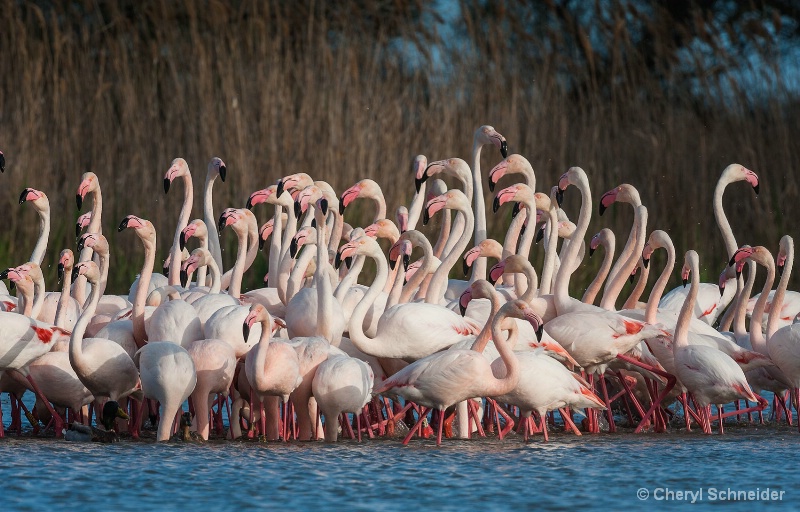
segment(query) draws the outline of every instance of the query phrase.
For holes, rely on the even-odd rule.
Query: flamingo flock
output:
[[[679,255],[665,230],[648,230],[648,211],[635,187],[624,183],[599,196],[598,215],[622,202],[631,205],[635,217],[624,246],[607,227],[588,239],[588,257],[602,247],[603,263],[589,287],[571,296],[571,276],[583,265],[594,204],[589,175],[579,167],[570,168],[550,187],[538,192],[535,172],[525,156],[508,153],[507,139],[489,125],[475,131],[470,162],[455,157],[432,161],[420,154],[413,159],[414,196],[409,205],[399,205],[391,219],[380,184],[365,178],[338,195],[330,185],[303,172],[287,175],[247,196],[244,208],[229,207],[216,216],[212,202],[213,186],[230,174],[224,161],[216,156],[207,164],[202,217],[192,220],[192,175],[185,159],[175,158],[164,175],[165,194],[182,187],[183,201],[161,274],[154,271],[159,238],[152,223],[134,211],[119,222],[118,231],[133,232],[141,243],[143,263],[126,296],[106,294],[111,249],[103,234],[100,177],[88,171],[80,178],[76,197],[78,210],[91,200],[92,210],[77,219],[77,250],[63,248],[57,259],[61,290],[47,293],[41,266],[47,261],[51,210],[45,192],[26,187],[18,199],[36,209],[40,232],[28,262],[1,272],[0,294],[0,391],[10,396],[10,425],[5,428],[0,408],[0,438],[9,430],[21,435],[23,414],[34,428],[69,440],[106,438],[104,431],[137,439],[153,429],[157,440],[227,438],[336,441],[402,435],[405,445],[415,436],[437,438],[519,434],[526,440],[540,434],[545,441],[556,426],[578,435],[625,428],[665,432],[679,426],[711,433],[714,422],[722,433],[726,417],[762,422],[768,402],[760,393],[771,392],[775,421],[797,422],[800,376],[800,293],[787,289],[795,252],[791,236],[783,236],[774,257],[765,246],[738,245],[722,206],[726,186],[743,181],[759,193],[758,175],[736,163],[723,170],[713,198],[714,213],[727,252],[718,283],[700,283],[700,255],[691,249]],[[488,188],[493,194],[500,180],[519,181],[497,191],[491,203],[494,215],[511,202],[513,217],[503,240],[488,238],[480,158],[484,148],[503,157],[488,173]],[[344,220],[348,207],[366,198],[376,209],[370,225],[353,227]],[[269,270],[261,289],[242,290],[243,277],[263,251]],[[640,301],[647,286],[652,254],[662,248],[668,258],[645,302]],[[235,265],[224,269],[220,237],[237,237]],[[566,195],[580,196],[580,212],[572,222],[560,206]],[[664,293],[677,262],[684,286]],[[530,261],[532,249],[541,242],[544,258],[538,273]],[[416,227],[438,221],[438,238],[431,241]],[[759,266],[767,272],[760,295],[751,296]],[[29,390],[37,396],[30,411],[22,398]],[[360,274],[372,261],[376,269],[371,281]],[[628,296],[621,296],[626,280],[638,280]],[[463,269],[467,280],[453,279],[454,269]],[[448,190],[444,177],[452,177],[459,186]],[[260,228],[257,215],[271,215]]]

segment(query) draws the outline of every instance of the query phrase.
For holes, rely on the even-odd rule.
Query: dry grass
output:
[[[116,224],[130,212],[151,219],[159,232],[160,254],[167,252],[180,204],[180,187],[164,197],[161,180],[173,157],[183,156],[195,174],[195,217],[201,217],[200,203],[206,163],[214,155],[227,161],[229,181],[215,188],[215,209],[243,205],[249,193],[293,172],[303,171],[330,182],[338,192],[364,176],[383,184],[391,209],[411,199],[410,160],[418,152],[433,160],[457,155],[468,160],[474,128],[490,123],[508,138],[510,150],[527,156],[536,171],[540,191],[548,188],[571,165],[581,165],[589,174],[595,198],[623,181],[636,185],[650,211],[650,227],[668,230],[679,249],[698,248],[709,280],[725,259],[710,207],[715,181],[726,164],[737,161],[760,174],[763,194],[757,200],[746,185],[731,187],[725,201],[739,243],[764,244],[775,251],[781,234],[798,232],[795,135],[800,111],[795,97],[777,83],[772,96],[757,103],[735,87],[728,102],[700,101],[675,77],[647,78],[647,68],[636,69],[637,59],[609,60],[616,71],[603,74],[585,44],[568,68],[569,56],[540,51],[534,61],[525,48],[550,48],[552,33],[515,48],[503,40],[502,26],[485,28],[468,16],[463,24],[471,41],[484,37],[480,52],[446,48],[427,66],[414,66],[401,56],[395,35],[417,34],[422,48],[434,36],[415,33],[420,8],[370,14],[394,21],[338,32],[353,11],[322,12],[323,7],[291,8],[278,1],[204,2],[75,2],[47,9],[10,0],[0,0],[0,106],[0,144],[9,164],[3,177],[6,219],[1,254],[4,264],[19,264],[29,256],[35,234],[34,212],[15,203],[25,185],[47,192],[54,215],[54,229],[46,259],[52,265],[62,247],[73,247],[74,197],[81,173],[90,170],[99,175],[104,193],[104,229],[113,247],[111,290],[122,291],[134,277],[142,252],[131,233],[116,234]],[[614,207],[605,217],[593,220],[592,231],[610,224],[621,237],[632,217],[629,208]],[[495,149],[484,150],[483,168],[487,170],[501,158]],[[245,287],[259,284],[265,264],[261,258]],[[508,212],[489,220],[496,238]],[[713,80],[706,83],[708,97],[719,94],[721,85]],[[365,220],[373,214],[365,205],[350,221]],[[353,2],[357,5],[393,6],[392,2]],[[576,215],[577,201],[568,197],[567,209]],[[230,250],[232,234],[222,234]]]

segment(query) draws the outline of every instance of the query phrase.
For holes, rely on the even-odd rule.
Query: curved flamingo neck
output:
[[[29,260],[34,262],[41,266],[46,250],[50,232],[50,210],[49,205],[47,207],[37,211],[39,218],[39,235],[36,244]]]
[[[767,276],[760,295],[754,307],[750,322],[750,342],[754,350],[762,354],[767,355],[767,351],[766,340],[762,332],[762,327],[763,317],[770,290],[774,282],[776,272],[774,261],[771,257],[765,260],[767,272]]]
[[[433,254],[438,258],[442,258],[442,255],[445,254],[446,247],[451,237],[452,232],[455,228],[452,224],[451,211],[445,208],[442,212],[443,216],[438,238],[433,250]]]
[[[382,290],[388,277],[388,265],[382,252],[378,249],[372,248],[367,255],[375,261],[377,266],[377,271],[376,276],[365,295],[359,302],[354,309],[348,324],[348,330],[351,340],[356,347],[363,352],[368,353],[374,353],[374,341],[366,336],[363,330],[363,323],[367,312],[371,307]]]
[[[738,247],[731,227],[724,210],[722,200],[726,188],[731,182],[724,174],[718,181],[714,191],[713,202],[713,209],[715,218],[723,238],[727,253],[727,258],[732,258]]]
[[[274,205],[273,226],[273,231],[270,243],[270,251],[268,257],[268,269],[269,273],[267,285],[271,288],[276,288],[279,276],[279,272],[278,268],[281,257],[282,245],[283,240],[282,213],[283,207],[279,204]]]
[[[425,298],[426,303],[439,304],[444,294],[449,273],[469,243],[474,226],[474,217],[471,210],[468,209],[458,210],[465,219],[465,227],[458,241],[434,274],[429,285]],[[482,258],[478,258],[473,264],[473,276],[476,275],[475,266]],[[483,274],[485,278],[485,258],[483,258],[484,262],[484,267]]]
[[[193,186],[190,172],[186,172],[182,176],[184,183],[184,195],[183,202],[173,239],[170,267],[172,269],[179,269],[181,265],[181,252],[179,240],[181,232],[188,224],[191,213],[193,197]],[[180,286],[180,272],[174,271],[169,273],[168,283],[172,286]]]
[[[679,347],[688,347],[688,335],[689,327],[699,289],[699,273],[697,257],[695,256],[689,259],[691,286],[680,311],[674,332],[673,343],[673,352]]]
[[[293,200],[287,191],[280,198],[286,200],[280,204],[286,209],[287,217],[287,221],[286,226],[283,231],[283,237],[280,246],[280,261],[282,262],[289,252],[291,241],[297,232],[298,222],[294,211]],[[313,205],[309,205],[309,209],[313,207]]]
[[[640,200],[627,203],[633,207],[634,219],[629,234],[628,238],[609,274],[609,282],[613,280],[617,276],[619,272],[623,271],[623,267],[627,267],[629,261],[636,253],[634,246],[638,235],[637,226],[638,207],[642,205]],[[627,280],[627,275],[625,277]]]
[[[623,305],[623,309],[635,309],[637,306],[647,284],[649,273],[649,267],[639,266],[640,271],[634,288],[629,296]]]
[[[454,249],[460,239],[460,235],[465,231],[465,219],[461,216],[456,215],[455,219],[452,223],[452,227],[449,231],[444,244],[444,248],[441,254],[446,258]],[[459,172],[460,168],[454,172],[446,172],[456,177],[462,184],[464,193],[468,200],[472,201],[474,196],[474,186],[472,178],[467,174]],[[473,265],[472,277],[481,278],[475,271],[475,265]],[[484,265],[484,273],[483,278],[485,279],[485,273],[486,259],[483,257]],[[471,237],[473,233],[468,233]]]
[[[413,197],[408,209],[409,213],[408,216],[408,230],[415,229],[420,217],[425,201],[426,196],[427,182],[423,182],[420,186],[419,190]]]
[[[581,300],[587,304],[593,304],[600,289],[603,283],[608,276],[613,262],[615,249],[615,238],[612,235],[603,242],[604,254],[602,262],[597,274],[586,290]]]
[[[238,279],[238,292],[237,299],[241,292],[241,286],[244,272],[248,270],[252,265],[259,251],[258,244],[258,227],[254,215],[249,210],[245,210],[244,222],[246,223],[246,232],[244,236],[244,250],[241,244],[237,245],[237,258],[233,268],[223,274],[221,278],[221,288],[230,290]],[[234,278],[235,277],[238,270],[238,278]],[[237,232],[237,240],[239,235]],[[243,260],[239,259],[243,256]]]
[[[92,196],[92,214],[86,232],[102,234],[102,195],[99,182],[91,192]],[[86,296],[86,277],[81,275],[75,281],[73,287],[73,296],[79,304],[84,304]],[[83,262],[91,260],[94,251],[89,247],[84,247],[79,256],[78,262]]]
[[[667,261],[665,266],[655,283],[649,297],[645,311],[645,322],[649,324],[657,324],[657,319],[658,305],[674,268],[676,257],[673,242],[669,241],[664,246],[667,253]]]
[[[218,171],[209,169],[207,173],[205,182],[203,203],[204,213],[204,220],[210,240],[208,248],[219,269],[222,268],[221,246],[213,206],[213,186],[216,179],[219,175]],[[200,273],[198,272],[197,284],[201,285]],[[203,278],[206,275],[204,271]]]
[[[326,242],[326,217],[317,209],[316,217],[317,225],[317,236],[316,267],[314,279],[316,285],[318,310],[317,311],[317,334],[327,339],[329,343],[333,343],[332,319],[333,313],[333,292],[329,275],[329,267],[328,254]]]
[[[751,295],[755,283],[756,267],[756,262],[747,259],[748,277],[746,281],[742,286],[742,280],[737,279],[736,303],[735,308],[733,331],[737,336],[746,336],[748,333],[746,325],[746,316],[747,304]]]
[[[482,353],[490,340],[492,339],[492,333],[493,319],[497,314],[502,304],[498,293],[492,292],[489,298],[491,305],[491,310],[490,315],[480,333],[471,346],[471,350]]]
[[[140,348],[147,342],[147,336],[144,317],[146,300],[154,266],[156,253],[156,243],[154,236],[151,240],[142,239],[145,253],[144,263],[140,274],[132,309],[133,336],[137,347]]]
[[[358,255],[354,259],[349,269],[345,275],[341,280],[334,293],[334,297],[338,300],[340,304],[343,302],[346,295],[349,290],[355,283],[363,267],[366,258],[362,255]]]
[[[624,264],[620,266],[615,276],[613,267],[610,280],[607,282],[602,299],[600,303],[601,308],[611,311],[616,311],[616,302],[624,286],[626,281],[637,264],[643,249],[645,242],[646,229],[648,214],[646,207],[640,205],[635,208],[633,242],[633,247]],[[618,261],[622,260],[624,254],[620,254]]]
[[[557,313],[562,314],[568,311],[574,304],[574,300],[569,295],[568,288],[571,275],[577,263],[582,241],[586,233],[591,217],[592,201],[586,177],[582,176],[576,186],[581,193],[582,201],[578,221],[575,230],[569,240],[571,242],[564,253],[555,283],[553,295]],[[555,224],[551,234],[551,238],[557,239]]]
[[[97,283],[93,283],[92,289],[87,307],[81,314],[76,323],[71,333],[69,347],[69,356],[70,362],[77,373],[81,374],[91,372],[90,362],[85,360],[82,348],[82,342],[86,329],[94,314],[100,298],[100,291]],[[108,271],[106,267],[105,271]]]
[[[487,238],[487,234],[485,203],[481,174],[480,162],[481,152],[483,145],[479,140],[477,134],[474,137],[472,151],[472,195],[474,215],[474,244],[478,244]],[[478,279],[485,279],[487,270],[487,261],[485,257],[479,257],[473,264],[473,275]]]
[[[288,279],[286,291],[287,305],[302,286],[304,277],[307,269],[315,257],[315,252],[312,252],[308,247],[296,260]],[[305,244],[310,246],[316,244]]]
[[[423,252],[423,261],[420,267],[417,271],[411,278],[405,286],[399,300],[400,304],[409,302],[414,294],[422,285],[427,276],[434,272],[436,264],[435,258],[433,254],[433,250],[427,238],[420,234],[420,236],[413,239],[414,245],[421,248]]]
[[[502,334],[500,326],[507,316],[503,312],[499,312],[494,317],[492,324],[492,338],[497,349],[506,368],[506,373],[504,377],[499,379],[493,379],[486,383],[488,391],[487,396],[501,395],[509,392],[519,383],[519,364],[517,359],[511,350],[509,345],[516,332],[516,326],[513,322],[508,324],[509,330],[509,337],[507,341]]]
[[[196,286],[207,286],[208,264],[200,266],[197,271],[196,280]],[[199,235],[197,238],[200,243],[200,247],[209,251],[210,252],[208,240],[208,234],[204,235]],[[215,277],[215,282],[219,283],[219,279]],[[191,277],[189,281],[191,282]],[[216,267],[219,269],[219,266]],[[213,260],[213,253],[212,258]],[[216,265],[216,259],[215,262]]]
[[[793,266],[794,250],[793,241],[790,240],[783,271],[778,286],[773,297],[769,316],[767,324],[767,340],[771,337],[778,328],[778,321],[780,318],[786,291]]]
[[[219,268],[213,258],[206,261],[206,266],[208,267],[212,281],[208,294],[216,294],[220,293],[221,289],[221,277]],[[199,283],[199,276],[198,281]]]
[[[236,231],[237,237],[237,257],[234,266],[231,271],[228,292],[234,298],[239,299],[241,294],[241,286],[246,264],[247,254],[247,247],[248,233],[245,229]]]

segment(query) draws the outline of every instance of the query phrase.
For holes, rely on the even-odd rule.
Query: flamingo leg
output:
[[[417,429],[417,427],[421,425],[427,414],[430,409],[424,406],[419,415],[419,419],[417,421],[409,431],[408,435],[404,438],[402,443],[404,446],[407,445],[410,440],[413,436]]]
[[[558,409],[565,423],[565,426],[569,426],[572,430],[575,435],[581,436],[582,434],[573,421],[571,416],[571,412],[569,408],[565,406],[565,408]]]
[[[541,416],[541,427],[544,437],[544,442],[547,442],[549,439],[548,435],[546,418],[546,414],[542,415]]]
[[[667,382],[661,394],[653,400],[652,404],[635,431],[635,433],[639,433],[645,424],[645,421],[649,419],[650,415],[660,407],[661,403],[675,385],[677,381],[674,376],[664,371],[620,353],[617,358],[644,369],[666,378]]]
[[[438,409],[438,423],[437,442],[437,446],[441,446],[443,425],[445,420],[445,413],[444,409]]]
[[[355,413],[357,425],[357,432],[358,442],[362,442],[361,433],[361,414]]]
[[[608,394],[605,377],[601,375],[600,378],[600,385],[602,392],[604,401],[606,405],[606,412],[607,418],[609,425],[609,433],[615,433],[616,429],[611,406],[611,402]]]

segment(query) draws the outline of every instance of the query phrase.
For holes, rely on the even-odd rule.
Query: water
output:
[[[438,449],[433,441],[415,439],[405,448],[395,439],[340,442],[336,445],[245,441],[213,441],[205,445],[123,441],[114,444],[72,443],[51,438],[9,437],[0,441],[2,510],[39,510],[55,507],[64,510],[85,510],[85,504],[117,510],[173,510],[201,506],[206,510],[259,508],[384,510],[467,509],[506,510],[517,507],[554,509],[597,508],[687,506],[687,501],[661,501],[667,491],[703,491],[694,507],[705,508],[721,503],[712,499],[713,489],[785,491],[780,505],[793,508],[799,495],[800,468],[792,461],[799,437],[795,426],[729,426],[724,436],[674,431],[667,434],[606,434],[577,436],[555,431],[547,444],[538,437],[526,444],[515,434],[502,441],[493,438],[464,441],[446,440]],[[764,501],[727,503],[737,510],[751,509]],[[643,501],[636,496],[646,488],[650,498]]]

